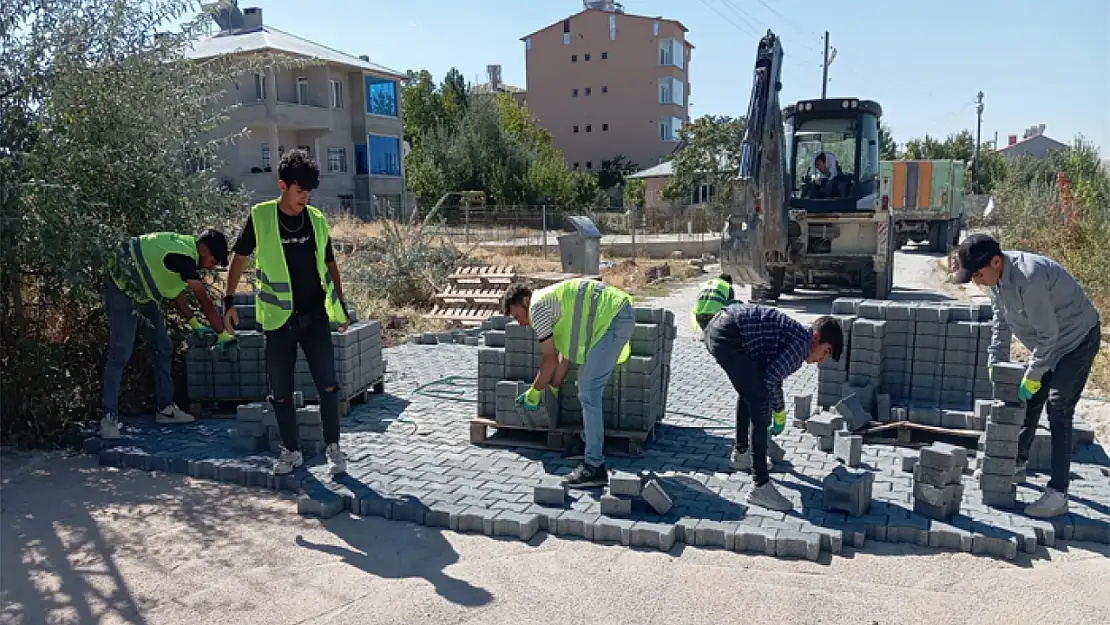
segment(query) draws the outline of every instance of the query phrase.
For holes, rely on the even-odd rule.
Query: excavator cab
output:
[[[882,112],[879,104],[870,100],[846,99],[804,100],[783,110],[790,183],[789,208],[795,210],[804,210],[808,213],[845,213],[876,210],[879,188],[879,120]]]

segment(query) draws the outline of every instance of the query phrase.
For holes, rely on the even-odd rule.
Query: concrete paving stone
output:
[[[831,314],[836,315],[857,315],[858,306],[865,300],[859,298],[849,298],[841,297],[833,300],[831,307]]]
[[[514,538],[524,541],[529,541],[539,531],[540,521],[540,515],[533,513],[523,513],[504,510],[493,517],[492,526],[492,536]]]
[[[665,552],[669,551],[675,545],[677,534],[676,527],[670,523],[661,523],[645,521],[638,521],[631,527],[631,547],[653,548]]]
[[[823,506],[826,511],[838,511],[857,517],[867,514],[871,504],[874,475],[869,472],[854,472],[842,467],[836,467],[822,479]]]
[[[817,447],[819,451],[826,453],[831,453],[834,448],[835,439],[833,435],[821,436],[817,437]]]
[[[842,431],[835,433],[834,442],[834,455],[836,459],[843,462],[850,467],[856,467],[861,464],[863,445],[863,437],[850,435]]]
[[[406,521],[421,525],[425,524],[428,510],[428,506],[418,498],[405,495],[395,497],[392,503],[390,518],[394,520]]]
[[[891,422],[897,422],[904,421],[908,420],[908,409],[904,406],[895,406],[891,408]]]
[[[344,502],[342,497],[325,489],[312,489],[312,492],[299,495],[297,499],[297,513],[304,516],[314,516],[324,519],[335,517],[344,510]]]
[[[997,475],[984,472],[980,476],[978,482],[981,490],[986,491],[1007,492],[1013,488],[1015,481],[1013,472]]]
[[[901,468],[903,472],[915,472],[919,459],[919,455],[916,453],[907,453],[901,457]]]
[[[457,531],[459,515],[467,509],[467,507],[448,503],[438,502],[430,505],[425,515],[425,524],[430,527],[437,527]]]
[[[919,465],[929,468],[943,470],[960,467],[961,472],[967,461],[966,450],[962,447],[940,442],[936,442],[920,450]]]
[[[985,432],[985,441],[989,443],[992,442],[1017,442],[1020,434],[1020,426],[1016,425],[1006,425],[988,420]]]
[[[733,550],[737,524],[733,522],[726,522],[707,519],[700,519],[695,527],[694,542],[695,546],[727,548]]]
[[[871,419],[871,415],[866,410],[859,397],[854,394],[843,397],[834,407],[834,411],[842,417],[845,425],[850,431],[854,431],[866,426]]]
[[[914,311],[914,319],[919,325],[924,323],[942,325],[947,323],[949,315],[949,309],[943,306],[928,304],[924,304],[917,307]]]
[[[919,403],[914,403],[909,406],[909,420],[914,423],[925,425],[940,426],[942,422],[942,413],[938,406]]]
[[[1024,527],[1028,527],[1034,530],[1037,543],[1047,547],[1055,547],[1056,543],[1056,528],[1050,520],[1029,518],[1023,518],[1021,521]]]
[[[973,545],[973,533],[945,523],[934,520],[930,525],[929,532],[929,546],[935,548],[971,553]]]
[[[1003,401],[1009,403],[1020,403],[1020,384],[1006,384],[997,382],[993,382],[993,393],[992,397],[996,400]]]
[[[559,536],[566,536],[582,538],[588,540],[593,540],[595,526],[602,518],[599,514],[587,513],[570,510],[561,513],[555,521],[555,534]],[[612,523],[618,519],[607,519],[605,523]]]
[[[992,491],[984,490],[981,494],[981,502],[985,505],[994,508],[1011,509],[1015,507],[1016,503],[1016,494],[1015,490],[1003,491]]]
[[[963,489],[959,483],[952,484],[942,487],[937,487],[924,482],[914,482],[913,495],[915,499],[937,508],[942,508],[950,505],[954,502],[962,501]]]
[[[956,410],[943,410],[941,422],[943,427],[950,428],[966,429],[970,428],[973,422],[974,414],[968,411]]]
[[[816,561],[820,555],[821,547],[821,538],[817,533],[787,530],[780,530],[776,537],[776,556],[786,558],[802,558],[812,561]]]
[[[962,506],[962,500],[955,499],[944,505],[932,505],[923,500],[915,499],[912,508],[913,512],[933,520],[944,521],[949,521],[959,513]]]
[[[876,395],[876,412],[875,416],[877,420],[883,423],[891,422],[891,415],[892,399],[890,394],[886,393],[881,393]]]
[[[988,456],[1008,458],[1016,458],[1018,449],[1018,442],[1015,440],[1011,441],[991,440],[984,441],[984,455]]]
[[[361,516],[370,516],[388,518],[392,518],[392,509],[393,499],[390,497],[386,497],[374,492],[362,493],[357,496],[358,500],[358,514]]]
[[[1016,559],[1018,548],[1018,537],[1012,533],[1001,531],[993,531],[989,528],[985,528],[973,534],[972,553],[978,555],[986,554],[1000,557],[1010,560]]]
[[[989,474],[1013,477],[1016,467],[1016,460],[1012,458],[997,457],[991,456],[983,456],[981,464],[981,469],[984,474]]]
[[[1024,405],[1019,405],[1007,404],[1000,402],[992,402],[990,406],[990,410],[988,422],[995,423],[1002,425],[1022,425],[1025,421],[1027,409]]]
[[[736,552],[758,554],[773,556],[777,554],[777,543],[779,531],[780,530],[742,523],[735,528],[732,550]]]
[[[641,494],[643,498],[658,514],[663,515],[669,511],[673,504],[672,500],[658,480],[652,479],[647,482],[644,486]]]
[[[464,533],[477,533],[487,535],[493,535],[493,528],[494,518],[501,512],[478,506],[470,506],[458,515],[458,526],[457,531]]]
[[[963,469],[960,465],[954,465],[945,469],[938,469],[927,467],[916,463],[912,470],[915,483],[921,483],[930,485],[939,488],[943,488],[948,485],[960,483]]]
[[[601,514],[610,517],[626,517],[631,515],[632,511],[632,499],[610,495],[602,495],[600,499],[600,506]]]
[[[1071,528],[1071,536],[1067,540],[1089,541],[1104,544],[1110,544],[1110,520],[1103,518],[1093,518],[1073,512],[1068,515]]]
[[[1017,362],[997,362],[991,368],[993,381],[997,384],[1019,385],[1025,375],[1027,366],[1023,363]]]
[[[812,409],[813,395],[796,395],[794,398],[794,418],[800,421],[804,421],[808,420],[812,413]]]
[[[609,478],[609,494],[617,496],[639,497],[641,493],[641,489],[642,481],[640,476],[636,474],[620,471],[616,471],[611,474]]]
[[[929,532],[930,520],[920,515],[915,515],[908,518],[899,518],[891,517],[888,521],[886,529],[886,541],[891,542],[912,544],[922,546],[927,546],[929,541]]]

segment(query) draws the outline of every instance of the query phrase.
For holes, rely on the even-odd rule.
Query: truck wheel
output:
[[[932,253],[944,253],[947,248],[947,241],[946,222],[929,222],[928,247],[928,251]]]
[[[879,285],[877,280],[878,276],[869,265],[861,270],[861,284],[862,296],[867,299],[876,299],[878,296]]]

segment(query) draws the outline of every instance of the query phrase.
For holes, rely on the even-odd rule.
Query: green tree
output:
[[[445,116],[442,96],[430,73],[426,70],[416,71],[409,70],[402,82],[402,97],[405,140],[414,146],[431,129],[443,121]]]
[[[626,182],[624,189],[624,201],[626,207],[632,207],[643,208],[645,199],[645,182],[641,179],[631,179]]]
[[[636,172],[640,167],[630,161],[622,154],[617,154],[611,159],[603,160],[600,167],[597,171],[598,182],[601,189],[610,189],[616,187],[623,187],[626,175]]]
[[[879,134],[880,160],[894,160],[898,159],[898,146],[893,137],[891,129],[886,123],[880,124]]]
[[[225,227],[240,221],[248,198],[242,193],[228,190],[217,175],[219,147],[235,137],[220,133],[220,124],[227,119],[226,108],[214,96],[248,72],[264,71],[273,58],[190,60],[182,56],[189,42],[203,33],[206,14],[174,27],[194,5],[188,1],[88,0],[48,3],[15,0],[0,7],[0,149],[2,245],[0,249],[0,324],[4,331],[0,354],[0,410],[3,414],[0,439],[27,445],[57,436],[69,422],[94,416],[99,408],[100,369],[107,338],[101,294],[104,252],[134,235],[155,231],[194,232],[205,226]],[[121,399],[149,403],[149,384],[137,384]]]
[[[731,185],[738,171],[744,130],[744,119],[707,115],[690,122],[680,132],[681,147],[673,156],[673,175],[663,191],[663,197],[671,201],[679,201],[690,198],[696,185],[708,182],[716,188],[718,201],[726,201],[731,191]]]

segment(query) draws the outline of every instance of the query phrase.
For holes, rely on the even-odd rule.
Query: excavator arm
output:
[[[764,287],[771,281],[766,262],[785,262],[788,258],[788,239],[789,171],[785,156],[782,113],[779,101],[781,67],[784,55],[779,38],[769,30],[759,42],[741,152],[741,160],[730,219],[722,239],[722,265],[738,282]]]

